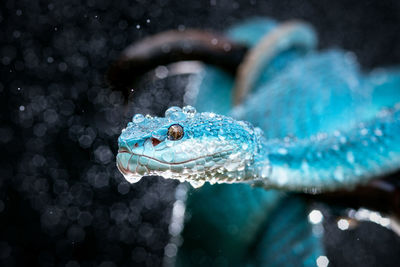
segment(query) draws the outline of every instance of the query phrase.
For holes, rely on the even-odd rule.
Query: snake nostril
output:
[[[156,146],[161,143],[161,141],[155,138],[151,138],[151,139],[153,146]]]

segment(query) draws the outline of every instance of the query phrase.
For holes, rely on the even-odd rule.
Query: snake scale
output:
[[[136,114],[118,138],[117,167],[130,183],[138,182],[143,175],[157,175],[189,182],[193,187],[188,194],[185,225],[182,233],[183,243],[179,248],[175,265],[180,266],[311,266],[326,264],[320,233],[315,232],[307,219],[307,202],[290,192],[316,193],[342,188],[351,188],[400,169],[400,87],[400,68],[377,69],[369,73],[362,72],[353,54],[339,49],[316,51],[316,34],[309,25],[300,22],[278,23],[272,20],[259,18],[247,21],[228,30],[227,37],[251,47],[240,66],[235,79],[226,71],[211,65],[206,66],[199,80],[198,94],[191,106],[169,108],[163,117]]]

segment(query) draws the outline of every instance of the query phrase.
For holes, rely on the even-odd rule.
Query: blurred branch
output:
[[[184,31],[167,31],[148,37],[129,46],[123,52],[119,59],[111,65],[106,75],[107,81],[114,90],[122,91],[127,97],[130,89],[136,80],[144,74],[158,66],[180,61],[197,60],[210,64],[215,65],[234,75],[238,66],[248,49],[247,46],[233,42],[221,35],[199,30],[188,30]]]

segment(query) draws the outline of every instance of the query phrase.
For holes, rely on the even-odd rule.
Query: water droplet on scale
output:
[[[141,114],[138,114],[134,115],[134,116],[132,120],[134,123],[140,123],[144,121],[145,119],[145,117]]]
[[[199,188],[204,185],[205,181],[197,181],[193,180],[188,182],[190,183],[192,187],[197,188]]]
[[[177,121],[184,120],[186,118],[186,114],[182,112],[182,109],[178,107],[174,106],[166,110],[165,115],[165,117],[171,121]]]
[[[165,117],[168,118],[169,118],[172,113],[178,112],[182,112],[182,109],[176,106],[173,106],[169,108],[165,111]]]
[[[127,181],[132,184],[135,183],[139,182],[141,180],[142,176],[143,175],[134,174],[131,174],[124,176]]]
[[[192,117],[197,113],[195,112],[197,112],[195,108],[189,105],[188,105],[184,107],[183,108],[182,110],[187,116]]]

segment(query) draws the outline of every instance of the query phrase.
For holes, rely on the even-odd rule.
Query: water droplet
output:
[[[190,117],[193,117],[196,113],[197,112],[195,108],[189,105],[186,105],[188,106],[183,107],[182,111],[187,115]]]
[[[216,146],[212,144],[210,146],[209,144],[206,148],[209,154],[210,153],[211,154],[215,152],[216,150]]]
[[[208,114],[209,118],[213,118],[217,115],[214,113],[210,113]]]
[[[178,112],[182,112],[182,109],[181,108],[176,106],[173,106],[169,108],[165,111],[165,117],[168,118],[169,118],[172,113]]]
[[[234,162],[230,161],[232,162],[227,162],[225,165],[225,167],[227,171],[232,172],[236,170],[239,166],[240,163],[238,162]]]
[[[204,185],[205,181],[198,181],[192,180],[188,183],[190,183],[192,187],[197,188],[199,188]]]
[[[145,117],[145,119],[152,119],[154,118],[150,115],[148,113]]]
[[[182,121],[186,119],[186,114],[182,112],[178,112],[171,114],[170,120],[178,121]]]
[[[166,110],[165,115],[166,118],[173,121],[178,121],[186,119],[186,114],[182,112],[182,109],[178,107],[174,106]]]
[[[133,122],[138,124],[139,123],[143,122],[145,119],[145,117],[141,114],[138,114],[134,115],[134,116],[132,120]]]
[[[132,184],[132,183],[136,183],[140,181],[142,177],[142,175],[134,174],[128,174],[130,175],[126,175],[125,178],[128,182]]]

